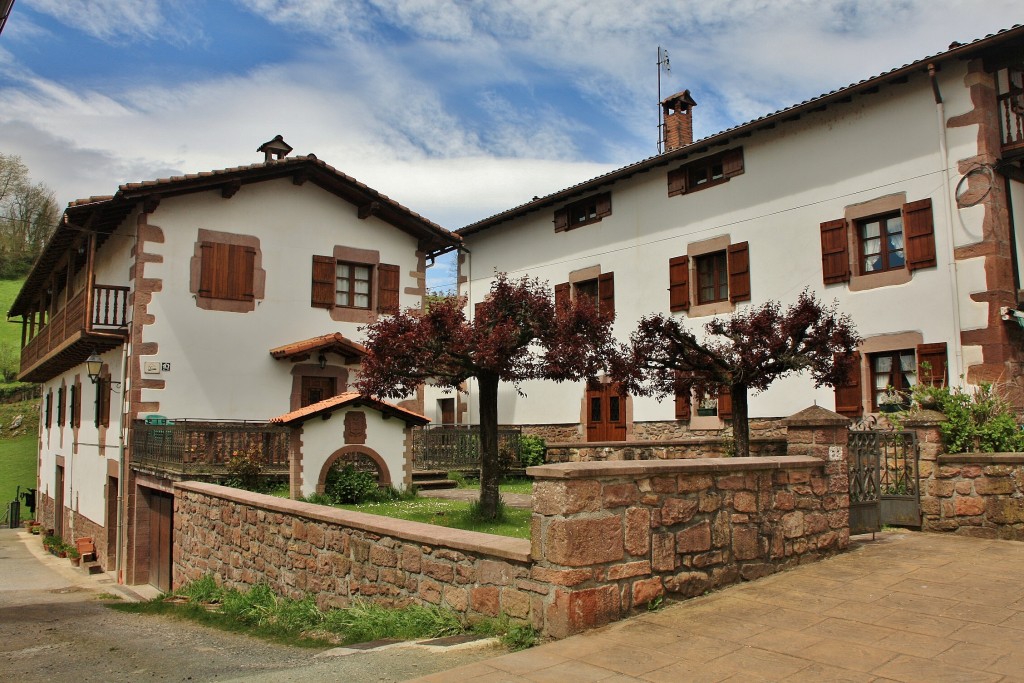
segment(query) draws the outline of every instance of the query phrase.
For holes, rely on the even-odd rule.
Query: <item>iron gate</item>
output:
[[[921,524],[917,434],[912,431],[881,430],[866,428],[852,428],[849,433],[850,534],[857,534],[879,531],[883,525],[893,525],[919,527]]]

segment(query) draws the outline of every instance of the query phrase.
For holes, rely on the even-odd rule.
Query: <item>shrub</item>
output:
[[[230,476],[225,482],[225,485],[257,492],[262,492],[260,476],[263,470],[263,455],[259,444],[251,441],[244,450],[233,451],[227,465],[227,470]]]
[[[302,501],[319,505],[332,505],[333,501],[331,497],[324,493],[315,492],[301,499]]]
[[[948,453],[978,452],[1014,452],[1024,450],[1024,435],[1017,423],[1015,415],[1009,403],[997,394],[992,384],[983,382],[972,393],[958,387],[915,386],[911,396],[918,405],[933,405],[946,416],[947,420],[940,425],[942,439]]]
[[[544,440],[540,437],[532,435],[525,435],[520,437],[519,443],[520,453],[520,462],[525,467],[543,465],[545,461],[545,454],[546,446]]]
[[[375,476],[369,472],[356,470],[352,464],[345,464],[335,463],[328,473],[325,483],[325,493],[336,504],[356,504],[379,499],[378,486]]]

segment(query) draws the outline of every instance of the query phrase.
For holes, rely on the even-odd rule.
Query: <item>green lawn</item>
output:
[[[0,322],[0,343],[11,342],[16,349],[20,348],[21,340],[21,325],[6,321],[6,314],[23,284],[24,280],[0,280],[0,313],[4,317]]]
[[[367,503],[356,505],[338,505],[342,509],[352,510],[448,527],[519,538],[530,538],[531,510],[505,508],[506,521],[501,523],[486,523],[475,520],[469,513],[470,504],[466,502],[426,498],[417,498],[410,500],[401,500],[382,503]]]
[[[11,439],[0,439],[0,507],[0,517],[6,512],[8,504],[14,499],[18,484],[24,490],[35,487],[36,479],[37,435],[34,429],[28,433]],[[29,519],[28,511],[22,499],[21,519]]]
[[[532,480],[512,480],[510,481],[504,481],[499,484],[499,491],[502,493],[511,493],[532,495]],[[470,480],[463,486],[459,486],[462,488],[480,490],[480,480]]]

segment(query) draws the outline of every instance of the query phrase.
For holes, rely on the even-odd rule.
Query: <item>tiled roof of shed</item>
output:
[[[269,419],[270,423],[290,424],[301,423],[318,416],[332,413],[336,410],[350,406],[365,406],[376,410],[380,412],[404,420],[407,424],[421,425],[429,423],[430,419],[424,416],[396,405],[368,396],[355,392],[346,392],[338,395],[285,414]]]

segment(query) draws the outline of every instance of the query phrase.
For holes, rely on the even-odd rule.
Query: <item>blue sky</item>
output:
[[[1021,0],[714,0],[688,1],[537,0],[458,2],[445,0],[18,0],[0,40],[0,152],[21,155],[34,177],[53,187],[61,204],[79,197],[114,193],[119,183],[257,162],[256,146],[280,133],[300,154],[311,153],[451,229],[656,153],[658,45],[668,49],[673,70],[663,76],[663,96],[688,87],[696,100],[695,134],[701,137],[947,48],[954,39],[965,42],[1024,21]]]

